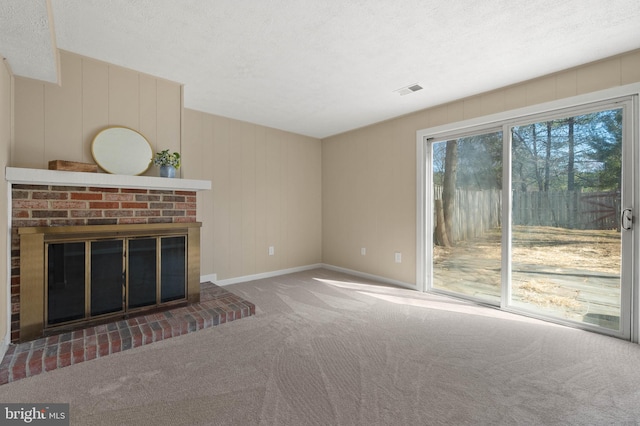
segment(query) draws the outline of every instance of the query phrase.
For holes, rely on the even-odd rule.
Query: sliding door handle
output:
[[[633,214],[631,209],[625,209],[622,211],[621,218],[621,225],[622,229],[626,230],[630,230],[632,229],[633,221]]]

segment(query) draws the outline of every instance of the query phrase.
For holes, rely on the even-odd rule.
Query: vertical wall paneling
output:
[[[214,254],[216,245],[215,224],[218,220],[215,209],[214,196],[215,185],[210,191],[202,191],[198,193],[198,220],[203,223],[202,234],[207,235],[207,239],[201,239],[201,245],[202,255],[205,255],[208,262],[208,273],[215,273],[217,260]],[[214,120],[207,114],[201,113],[201,118],[202,128],[201,139],[197,142],[201,148],[201,174],[199,178],[214,181],[215,166],[214,133]]]
[[[575,70],[571,70],[558,74],[556,78],[556,99],[561,99],[571,97],[577,95],[577,74]]]
[[[302,183],[296,187],[296,191],[293,195],[295,199],[294,204],[299,205],[293,210],[297,212],[295,219],[298,228],[292,231],[298,236],[293,247],[300,247],[297,251],[301,256],[293,263],[297,265],[304,264],[313,264],[315,259],[321,258],[321,244],[306,244],[307,241],[321,241],[321,227],[309,226],[309,223],[321,223],[322,212],[321,197],[309,197],[309,194],[321,194],[321,145],[314,143],[311,137],[296,143],[303,161],[296,162],[299,166],[297,170],[297,176]],[[304,203],[300,204],[303,199]]]
[[[457,120],[462,120],[464,116],[464,104],[461,102],[454,103],[432,108],[427,115],[426,119],[429,123],[430,127],[438,126],[447,122],[453,114],[459,114]]]
[[[11,167],[44,168],[45,158],[45,131],[44,84],[27,79],[14,77],[14,137],[11,150]]]
[[[262,127],[257,126],[254,133],[255,139],[255,199],[254,203],[255,215],[254,221],[255,227],[255,270],[267,270],[269,261],[268,249],[269,245],[267,225],[269,213],[267,207],[267,200],[270,195],[267,177],[267,163],[266,156],[267,152],[266,129]]]
[[[621,84],[629,84],[640,81],[640,50],[625,55],[621,58]]]
[[[76,56],[65,55],[65,60],[61,63],[62,85],[45,84],[44,101],[45,114],[44,118],[45,138],[44,161],[57,160],[83,161],[82,128],[82,60]]]
[[[281,231],[281,242],[280,246],[281,266],[284,268],[290,268],[293,263],[291,259],[292,255],[291,247],[293,243],[291,236],[291,224],[293,220],[293,213],[296,209],[295,200],[292,196],[292,180],[295,179],[291,172],[292,141],[288,134],[283,134],[283,148],[280,153],[281,155],[281,166],[280,183],[284,188],[281,199],[280,218],[286,224]]]
[[[504,110],[504,91],[494,91],[496,92],[491,92],[482,96],[481,99],[482,106],[482,110],[490,114]]]
[[[138,131],[147,137],[155,151],[161,142],[173,150],[179,151],[182,106],[181,85],[93,59],[61,51],[62,86],[16,77],[14,126],[15,135],[11,153],[11,167],[47,168],[49,160],[57,159],[94,163],[90,147],[93,139],[98,132],[108,126],[126,126]],[[152,167],[146,174],[157,175],[157,170]]]
[[[212,180],[212,190],[199,193],[199,201],[205,199],[199,220],[203,222],[203,234],[211,237],[210,241],[202,243],[202,275],[215,273],[220,280],[321,263],[321,144],[319,140],[257,125],[186,109],[184,113],[184,127],[183,150],[185,154],[194,152],[190,144],[197,143],[203,165],[199,178]],[[270,245],[276,249],[271,257],[268,251]],[[210,231],[204,231],[208,223]]]
[[[158,103],[157,90],[157,79],[146,75],[139,75],[139,103],[138,107],[139,113],[139,125],[136,129],[148,140],[152,147],[152,151],[157,153],[157,129],[158,125],[157,118]],[[146,173],[148,174],[157,175],[156,173]]]
[[[534,80],[525,86],[527,87],[526,95],[526,105],[532,105],[542,103],[549,100],[555,99],[556,89],[556,77],[547,77]]]
[[[230,276],[242,276],[243,264],[243,254],[242,250],[243,244],[242,215],[243,183],[242,176],[244,171],[242,159],[243,145],[240,139],[240,123],[236,121],[231,121],[229,129],[230,134],[229,143],[229,170],[228,187],[225,194],[228,204],[230,218],[229,225],[229,240],[227,241],[229,248],[229,270]]]
[[[140,122],[139,97],[139,80],[138,73],[133,71],[114,66],[109,66],[108,74],[109,76],[109,95],[108,99],[109,105],[109,125],[116,126],[123,126],[138,130]],[[65,77],[63,74],[63,81]]]
[[[156,80],[157,88],[157,152],[168,148],[171,152],[175,151],[180,152],[181,148],[181,86],[161,79]]]
[[[287,217],[285,218],[287,225],[283,232],[284,246],[279,249],[283,257],[283,266],[289,268],[296,263],[300,254],[289,248],[296,247],[297,239],[296,231],[299,227],[297,218],[302,214],[303,206],[296,206],[296,190],[299,184],[299,177],[296,173],[299,164],[303,159],[298,152],[297,145],[288,134],[284,136],[286,150],[283,153],[283,173],[282,181],[286,189],[284,193],[283,202],[282,215]]]
[[[577,88],[578,94],[582,94],[617,86],[621,84],[621,62],[620,58],[606,60],[600,61],[581,67],[577,70]]]
[[[480,96],[476,96],[464,100],[463,103],[464,118],[467,119],[473,118],[482,115],[482,104]]]
[[[382,126],[380,138],[375,138],[372,142],[376,148],[376,152],[371,156],[374,163],[376,185],[381,190],[377,192],[377,203],[380,207],[375,210],[375,227],[379,232],[371,234],[369,228],[365,229],[366,236],[367,252],[366,256],[360,256],[360,261],[368,265],[376,265],[373,274],[384,276],[384,271],[396,266],[391,258],[391,250],[396,251],[394,239],[397,233],[394,227],[385,227],[390,223],[395,223],[397,214],[396,205],[399,194],[390,183],[398,181],[398,170],[399,166],[398,151],[394,145],[388,142],[393,139],[392,127]]]
[[[527,85],[521,84],[504,89],[505,95],[505,110],[515,109],[523,107],[527,105],[526,102]]]
[[[257,212],[256,207],[257,184],[256,167],[256,150],[255,131],[256,125],[246,123],[242,123],[239,127],[238,141],[242,147],[242,174],[238,177],[242,182],[242,197],[241,204],[242,208],[241,212],[242,222],[242,245],[243,261],[241,275],[251,275],[256,273],[256,216]]]
[[[280,174],[282,169],[283,136],[284,132],[273,129],[266,129],[264,144],[264,188],[266,192],[264,199],[265,225],[265,246],[260,247],[267,252],[266,265],[267,270],[277,270],[282,268],[282,256],[280,256],[281,250],[284,246],[282,238],[282,231],[284,227],[282,220],[282,212],[283,208],[282,203],[284,187],[281,184],[281,178]],[[278,250],[277,255],[269,256],[268,251],[269,246],[273,246]]]
[[[82,58],[82,121],[83,133],[82,137],[83,143],[83,162],[95,163],[91,152],[91,143],[98,132],[104,129],[109,124],[109,76],[108,67],[104,63],[86,58]]]
[[[207,273],[217,273],[219,278],[233,277],[230,272],[231,268],[231,252],[230,248],[231,232],[231,218],[234,217],[231,208],[231,163],[230,120],[220,117],[209,116],[213,131],[212,139],[213,147],[213,156],[211,164],[212,188],[213,218],[213,236],[215,243],[212,255],[212,268]]]
[[[195,111],[189,110],[185,112],[183,119],[184,126],[183,133],[183,145],[181,151],[182,166],[185,170],[185,174],[183,174],[183,178],[204,179],[205,172],[203,166],[204,162],[203,155],[203,130],[204,114]]]

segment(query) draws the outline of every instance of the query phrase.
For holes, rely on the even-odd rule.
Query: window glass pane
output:
[[[128,297],[129,308],[134,308],[156,304],[156,282],[157,260],[156,238],[141,238],[129,240],[128,265],[129,282]]]
[[[433,288],[496,304],[500,304],[501,288],[501,238],[502,178],[502,132],[495,132],[432,143],[432,158],[434,206],[433,255]]]
[[[181,236],[177,237],[166,237],[161,239],[161,301],[164,302],[185,298],[186,296],[185,288],[186,284],[186,237]]]
[[[103,241],[95,241],[91,243],[91,316],[121,311],[123,310],[123,287],[124,283],[123,274],[123,240],[107,240]]]
[[[620,229],[622,177],[622,108],[560,118],[512,127],[512,270],[511,305],[537,314],[596,325],[613,330],[620,328],[621,297],[620,286],[621,258],[621,234]]]
[[[51,325],[84,318],[85,314],[85,242],[70,243],[48,244],[48,296],[47,301],[48,317],[47,324]]]

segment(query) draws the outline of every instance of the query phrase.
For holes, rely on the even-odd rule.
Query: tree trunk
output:
[[[573,117],[568,119],[568,147],[569,151],[568,155],[567,174],[568,172],[567,183],[567,191],[575,191],[575,172],[574,167],[575,149],[574,132],[575,122]]]
[[[438,199],[439,200],[435,200],[436,221],[435,234],[435,243],[440,246],[446,247],[450,247],[451,245],[446,232],[444,217],[443,204],[442,200]]]
[[[453,218],[455,207],[455,197],[457,166],[457,140],[451,140],[446,142],[445,165],[443,184],[442,199],[444,228],[449,244],[452,245],[455,243],[452,232]]]
[[[539,191],[543,191],[543,183],[542,178],[541,171],[538,166],[539,165],[538,142],[538,137],[537,133],[536,124],[532,124],[532,148],[533,160],[535,164],[535,173],[537,186]]]
[[[547,137],[546,148],[544,178],[544,191],[549,191],[550,179],[550,170],[551,154],[552,132],[552,126],[553,122],[549,121],[547,124]]]

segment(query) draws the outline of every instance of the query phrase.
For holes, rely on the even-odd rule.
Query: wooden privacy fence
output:
[[[452,227],[452,242],[458,241],[462,241],[481,236],[490,229],[500,227],[501,221],[501,215],[502,195],[501,190],[496,189],[492,190],[473,191],[457,189],[456,191]],[[441,199],[442,191],[442,186],[435,186],[434,196],[436,200]],[[434,212],[434,226],[437,222],[437,212]]]
[[[606,230],[620,229],[620,193],[616,191],[604,192],[593,192],[585,193],[578,191],[551,191],[549,192],[513,192],[513,207],[512,212],[514,225],[549,226],[573,229]]]
[[[514,225],[533,226],[548,226],[572,229],[588,229],[593,230],[620,229],[620,195],[618,191],[585,193],[573,191],[527,192],[513,191],[512,202],[512,220]],[[501,226],[502,191],[497,189],[489,190],[471,190],[457,189],[456,193],[452,225],[453,241],[462,241],[483,235],[487,231]],[[442,199],[442,186],[434,186],[434,200]],[[437,225],[437,212],[434,211],[434,226]]]

